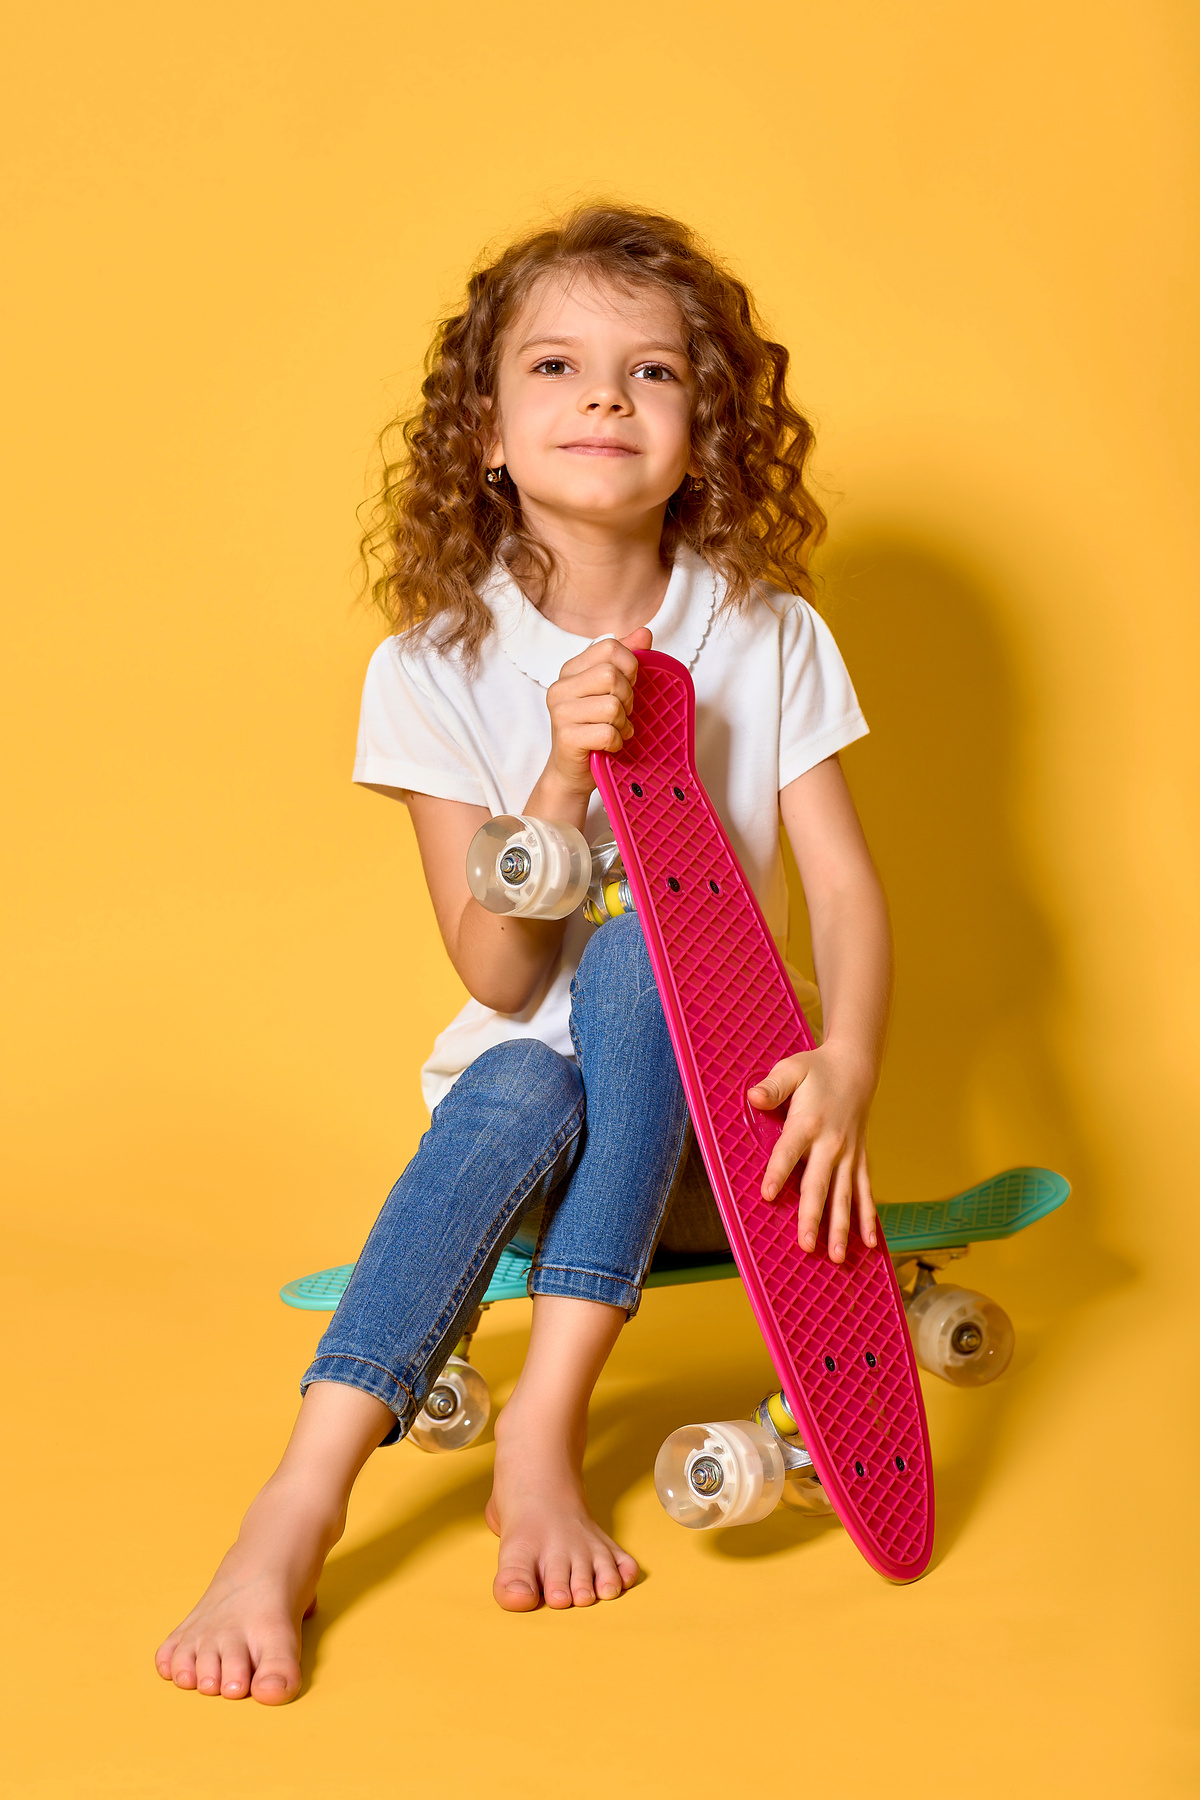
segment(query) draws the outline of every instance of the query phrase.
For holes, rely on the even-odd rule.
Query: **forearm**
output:
[[[491,913],[472,897],[467,898],[453,933],[446,933],[447,946],[459,976],[475,999],[499,1012],[520,1013],[539,997],[557,967],[567,920],[528,919]],[[549,766],[535,785],[522,810],[524,815],[585,828],[589,799],[564,788]]]
[[[826,1044],[857,1063],[866,1092],[873,1095],[881,1070],[892,998],[893,962],[890,924],[885,897],[873,867],[869,863],[844,882],[808,896],[815,974],[821,997]]]

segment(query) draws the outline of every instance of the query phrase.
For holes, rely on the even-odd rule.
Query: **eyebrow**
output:
[[[575,336],[544,335],[531,338],[518,346],[518,354],[523,354],[533,348],[541,346],[568,347],[577,347],[582,345],[584,340]],[[647,343],[636,347],[634,354],[665,353],[674,354],[686,358],[686,351],[680,343],[669,344]]]

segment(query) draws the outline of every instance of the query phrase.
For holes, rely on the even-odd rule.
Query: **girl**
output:
[[[596,206],[515,246],[472,278],[466,308],[440,329],[403,464],[389,468],[377,527],[366,540],[386,564],[375,592],[396,632],[374,653],[366,680],[355,779],[408,803],[445,948],[473,998],[437,1041],[423,1077],[433,1123],[386,1203],[305,1381],[292,1440],[198,1606],[157,1652],[158,1671],[179,1687],[277,1705],[298,1691],[300,1627],[366,1457],[408,1430],[485,1289],[504,1245],[520,1232],[532,1249],[533,1325],[522,1377],[497,1423],[495,1477],[486,1519],[501,1540],[495,1599],[514,1612],[618,1598],[637,1578],[637,1563],[592,1520],[581,1476],[589,1395],[622,1326],[633,1313],[655,1244],[712,1249],[716,1212],[691,1159],[687,1110],[637,920],[547,922],[492,916],[471,897],[463,869],[472,835],[491,814],[528,813],[575,824],[595,843],[606,831],[588,760],[637,732],[637,649],[654,644],[690,667],[696,687],[698,767],[779,941],[788,929],[778,821],[782,814],[807,895],[826,1030],[820,1048],[781,1061],[752,1097],[764,1109],[790,1101],[786,1127],[763,1177],[769,1199],[802,1157],[799,1241],[811,1251],[827,1206],[829,1255],[842,1259],[852,1221],[868,1243],[876,1236],[863,1139],[882,1054],[891,983],[888,914],[836,754],[867,730],[831,634],[809,606],[808,556],[825,522],[802,477],[813,434],[786,395],[787,351],[760,335],[748,294],[673,220],[628,209]]]

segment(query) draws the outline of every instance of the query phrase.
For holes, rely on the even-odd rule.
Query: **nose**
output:
[[[589,388],[580,398],[580,410],[586,415],[593,418],[601,416],[630,416],[634,410],[630,398],[619,385],[611,382],[598,382]]]

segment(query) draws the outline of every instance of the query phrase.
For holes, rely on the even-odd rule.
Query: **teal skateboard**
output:
[[[996,1303],[978,1292],[938,1281],[938,1272],[967,1254],[971,1244],[1009,1237],[1042,1219],[1062,1205],[1071,1190],[1068,1181],[1052,1171],[1032,1166],[1008,1170],[951,1198],[929,1203],[881,1204],[878,1210],[904,1302],[917,1361],[923,1368],[957,1386],[978,1387],[1001,1375],[1011,1359],[1015,1338],[1010,1319]],[[439,1379],[410,1435],[421,1449],[456,1449],[472,1441],[484,1429],[491,1408],[485,1381],[468,1358],[478,1314]],[[655,1288],[738,1277],[733,1256],[687,1256],[659,1252],[644,1285]],[[356,1266],[351,1262],[291,1281],[279,1291],[284,1304],[303,1310],[333,1313]],[[480,1307],[526,1296],[531,1258],[511,1246],[503,1251]]]

